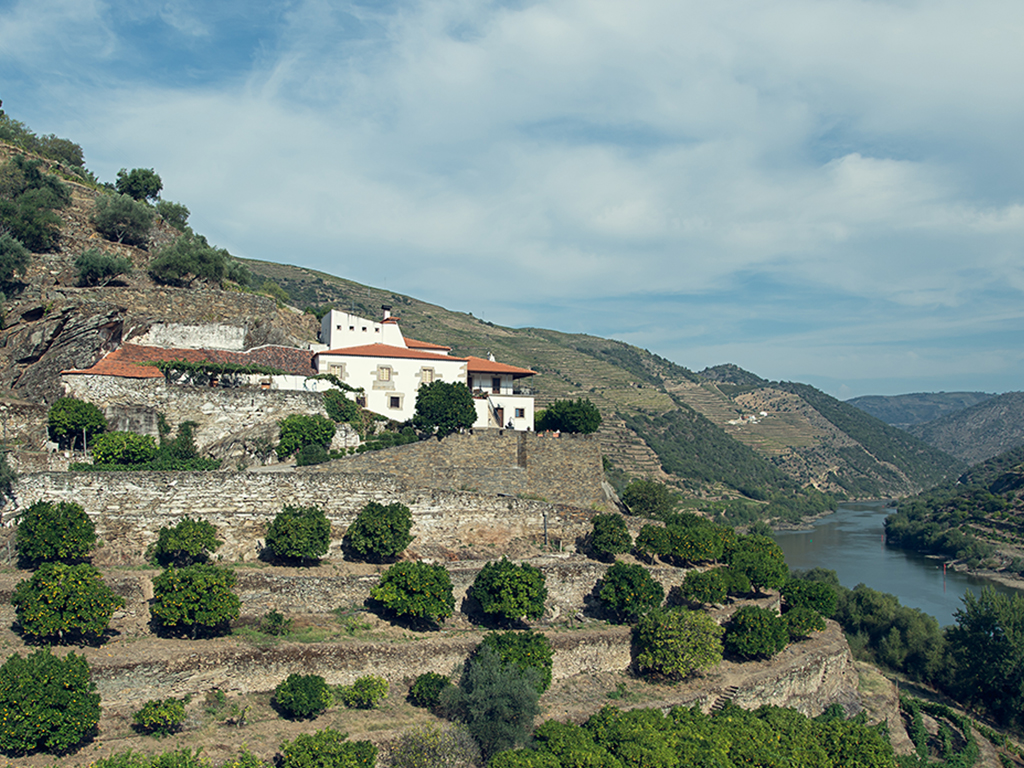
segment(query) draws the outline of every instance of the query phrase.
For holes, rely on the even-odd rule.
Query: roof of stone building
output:
[[[405,342],[408,347],[413,349],[432,350],[443,350],[450,351],[452,347],[412,339],[405,337]]]
[[[535,371],[506,364],[478,357],[470,356],[465,359],[468,361],[468,371],[471,373],[501,373],[510,374],[515,378],[527,376],[536,375]]]
[[[378,343],[335,349],[317,353],[322,356],[326,355],[414,359],[419,359],[433,361],[449,361],[466,362],[466,359],[414,349],[394,346]]]
[[[61,372],[67,374],[100,375],[127,378],[158,378],[163,376],[159,369],[149,363],[174,361],[222,363],[271,367],[296,375],[309,376],[318,373],[313,365],[313,353],[309,350],[269,345],[242,352],[218,350],[166,348],[127,344],[113,350],[89,369],[72,369]]]

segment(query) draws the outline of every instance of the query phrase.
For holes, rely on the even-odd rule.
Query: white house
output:
[[[314,365],[319,373],[334,374],[340,381],[365,391],[356,399],[368,409],[399,421],[411,419],[415,412],[416,393],[421,385],[438,380],[465,383],[474,394],[477,413],[476,428],[497,427],[524,430],[532,429],[534,416],[533,396],[520,392],[515,382],[536,374],[531,370],[476,357],[459,358],[449,355],[450,347],[405,338],[388,306],[383,306],[383,319],[379,322],[335,310],[328,311],[321,323],[321,342],[314,355]]]

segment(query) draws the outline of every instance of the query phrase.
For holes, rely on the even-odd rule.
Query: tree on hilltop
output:
[[[117,191],[122,194],[127,195],[137,201],[155,200],[162,189],[162,180],[154,169],[136,168],[129,171],[123,168],[118,171],[115,184]]]

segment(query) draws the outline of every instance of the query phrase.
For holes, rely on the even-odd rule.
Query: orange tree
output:
[[[190,631],[193,640],[201,632],[214,632],[224,628],[230,621],[238,616],[240,611],[240,601],[233,591],[236,578],[232,570],[205,564],[197,564],[181,568],[170,567],[153,580],[154,598],[150,610],[154,618],[165,630]]]
[[[38,639],[56,639],[61,643],[70,637],[83,636],[94,640],[104,633],[115,610],[124,606],[125,600],[113,593],[103,580],[98,570],[90,564],[68,565],[57,563],[45,563],[30,578],[19,583],[10,601],[16,610],[19,624],[26,635]]]

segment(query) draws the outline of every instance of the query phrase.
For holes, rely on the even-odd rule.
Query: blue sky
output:
[[[1024,378],[1024,99],[1019,98],[1024,62],[1024,5],[1016,0],[773,0],[609,2],[605,0],[370,2],[303,0],[276,3],[121,0],[0,0],[0,94],[7,112],[40,133],[55,133],[81,143],[90,169],[110,181],[121,167],[154,167],[164,180],[164,198],[187,204],[194,228],[237,255],[303,265],[515,326],[538,326],[623,339],[694,369],[730,361],[768,378],[807,381],[839,397],[939,390],[1018,391]]]

